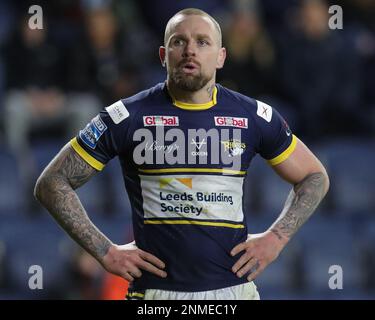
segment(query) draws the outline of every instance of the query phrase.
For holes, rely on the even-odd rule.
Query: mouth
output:
[[[195,72],[199,68],[198,64],[197,64],[193,62],[185,62],[187,63],[182,63],[181,68],[184,73],[190,74]]]

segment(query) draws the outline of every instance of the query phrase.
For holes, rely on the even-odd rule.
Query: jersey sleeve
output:
[[[297,139],[293,134],[287,123],[281,115],[277,111],[277,110],[262,102],[257,101],[257,122],[260,133],[259,142],[259,154],[268,161],[268,163],[274,166],[283,162],[292,154],[295,149],[297,143]]]
[[[107,107],[91,120],[70,142],[73,149],[89,164],[94,168],[99,171],[103,169],[107,163],[119,153],[118,147],[119,143],[118,139],[119,133],[119,129],[126,129],[126,123],[119,124],[120,122],[129,116],[129,114],[121,100],[108,107]]]

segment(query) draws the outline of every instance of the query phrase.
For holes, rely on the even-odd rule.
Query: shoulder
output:
[[[261,124],[264,122],[270,123],[272,119],[274,112],[274,108],[267,104],[261,101],[224,87],[222,85],[218,85],[220,91],[223,99],[229,104],[235,104],[239,106],[248,114],[252,117],[254,121]]]
[[[141,111],[145,108],[152,106],[157,100],[161,100],[164,95],[164,83],[160,83],[155,86],[146,90],[140,92],[132,96],[125,98],[119,100],[110,105],[105,107],[101,113],[101,117],[106,119],[107,121],[111,119],[113,123],[117,125],[121,123],[131,121],[137,113]]]
[[[244,107],[249,109],[254,108],[255,105],[256,107],[256,100],[250,97],[233,90],[227,88],[219,84],[217,84],[220,94],[222,99],[226,100],[228,102],[236,103],[243,106]]]
[[[130,107],[138,106],[141,105],[153,102],[164,97],[164,90],[165,84],[163,83],[159,83],[153,87],[150,88],[142,91],[130,97],[125,98],[120,100],[125,104]]]

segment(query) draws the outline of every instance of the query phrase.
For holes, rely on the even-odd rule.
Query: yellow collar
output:
[[[196,111],[201,110],[205,110],[210,108],[217,104],[217,88],[216,85],[213,91],[213,95],[212,100],[206,103],[198,104],[194,104],[182,102],[177,100],[170,94],[173,102],[173,106],[174,104],[175,106],[185,110],[194,110]]]

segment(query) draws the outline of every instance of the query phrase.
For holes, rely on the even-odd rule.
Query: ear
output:
[[[166,60],[165,62],[166,55],[166,51],[165,47],[161,46],[159,48],[159,56],[162,66],[165,67],[166,65]]]
[[[217,58],[216,68],[219,69],[221,69],[224,65],[224,64],[226,57],[226,49],[223,47],[222,47],[219,52],[219,54]]]

